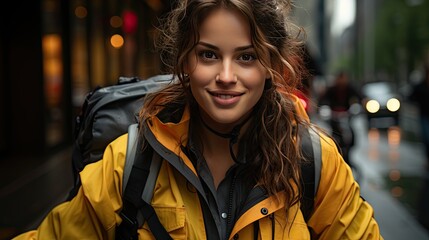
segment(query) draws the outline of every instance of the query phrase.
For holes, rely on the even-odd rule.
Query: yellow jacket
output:
[[[284,201],[287,197],[282,192],[278,194],[280,201],[276,201],[273,196],[256,203],[238,218],[232,231],[230,239],[237,235],[241,239],[253,239],[253,222],[259,221],[259,239],[272,239],[272,223],[275,223],[275,239],[311,239],[307,224],[313,229],[319,239],[333,240],[340,239],[381,239],[378,226],[373,217],[373,210],[370,205],[361,198],[358,184],[354,180],[350,169],[338,152],[333,141],[322,134],[321,139],[322,164],[320,181],[315,199],[314,213],[306,224],[298,204],[292,206],[287,217],[284,207]],[[45,218],[37,230],[27,232],[17,236],[15,240],[24,239],[115,239],[115,227],[119,225],[121,221],[119,214],[122,206],[122,182],[127,144],[127,136],[123,135],[107,146],[102,160],[86,166],[81,175],[82,185],[76,197],[55,207]],[[186,177],[177,170],[172,160],[165,160],[162,164],[156,183],[151,204],[154,208],[161,222],[173,239],[192,239],[201,240],[206,239],[205,229],[199,197],[196,191],[191,191]],[[190,160],[181,150],[177,143],[178,139],[186,146],[190,114],[186,108],[179,123],[163,123],[157,118],[153,118],[149,127],[157,142],[183,160],[182,166],[189,169],[191,174],[198,175]],[[138,230],[140,239],[154,239],[146,224]],[[274,221],[267,215],[262,214],[261,208],[266,208],[269,213],[275,213]]]

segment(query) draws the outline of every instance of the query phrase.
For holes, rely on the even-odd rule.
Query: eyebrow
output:
[[[209,43],[200,41],[197,45],[201,45],[214,50],[218,51],[219,49],[218,47]],[[243,46],[235,48],[235,51],[242,51],[250,49],[254,48],[253,47],[253,45],[246,45],[248,46]]]

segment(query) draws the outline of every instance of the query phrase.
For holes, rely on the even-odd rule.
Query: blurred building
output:
[[[295,4],[292,14],[292,19],[296,24],[304,29],[305,33],[306,51],[308,55],[314,62],[317,66],[317,75],[322,75],[325,71],[326,64],[327,58],[327,51],[326,45],[327,33],[329,30],[329,26],[327,17],[330,17],[326,13],[326,0],[303,0],[293,4]]]
[[[153,36],[158,17],[170,9],[170,0],[107,0],[72,0],[68,1],[52,0],[37,0],[23,3],[12,2],[1,16],[2,32],[0,39],[0,162],[3,163],[18,156],[35,156],[48,154],[70,143],[72,139],[73,118],[77,114],[87,92],[97,86],[109,85],[115,83],[119,76],[137,76],[143,78],[158,73],[160,62],[157,55],[153,50]]]

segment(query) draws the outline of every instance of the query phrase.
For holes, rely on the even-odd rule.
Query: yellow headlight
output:
[[[400,107],[400,102],[399,100],[395,98],[392,98],[388,100],[387,105],[387,109],[392,112],[398,111]]]
[[[366,104],[366,108],[368,112],[372,113],[376,113],[380,108],[380,104],[375,100],[369,100]]]

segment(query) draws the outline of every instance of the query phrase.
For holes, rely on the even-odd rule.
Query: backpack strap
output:
[[[315,185],[313,198],[313,200],[317,193],[321,175],[322,159],[322,155],[320,137],[316,132],[317,131],[313,129],[309,129],[313,150],[314,161],[315,175]]]
[[[127,186],[132,167],[134,164],[135,159],[138,140],[138,124],[131,124],[128,128],[128,138],[127,142],[126,159],[124,168],[123,179],[123,186]],[[123,187],[122,192],[123,194],[125,191],[125,187]]]
[[[122,219],[122,223],[116,228],[116,239],[138,239],[137,229],[143,225],[144,221],[147,221],[149,227],[156,239],[171,239],[168,233],[162,225],[159,220],[154,209],[150,204],[154,187],[160,166],[162,162],[158,154],[154,154],[152,147],[148,144],[141,153],[142,144],[138,137],[138,128],[136,123],[129,127],[128,143],[127,148],[126,161],[124,169],[123,189],[123,207],[120,215]]]
[[[306,161],[301,164],[301,169],[302,179],[301,184],[303,191],[303,197],[301,203],[301,210],[304,216],[305,221],[307,222],[311,216],[314,208],[314,199],[317,193],[319,183],[320,179],[320,174],[322,161],[321,160],[321,148],[320,137],[313,128],[300,128],[301,141],[303,154]]]
[[[136,150],[141,148],[141,143],[138,139],[138,124],[134,124],[129,127],[128,142],[123,182],[123,208],[120,214],[123,220],[116,230],[116,239],[138,239],[137,229],[143,225],[146,219],[150,228],[156,239],[172,239],[160,222],[153,208],[150,204],[153,193],[154,186],[162,163],[162,160],[158,154],[154,153],[152,148],[148,144],[143,153]],[[306,160],[301,166],[303,195],[301,207],[305,221],[308,221],[314,209],[314,199],[316,195],[320,179],[321,163],[321,148],[320,137],[313,128],[301,128],[301,138],[303,153]]]

